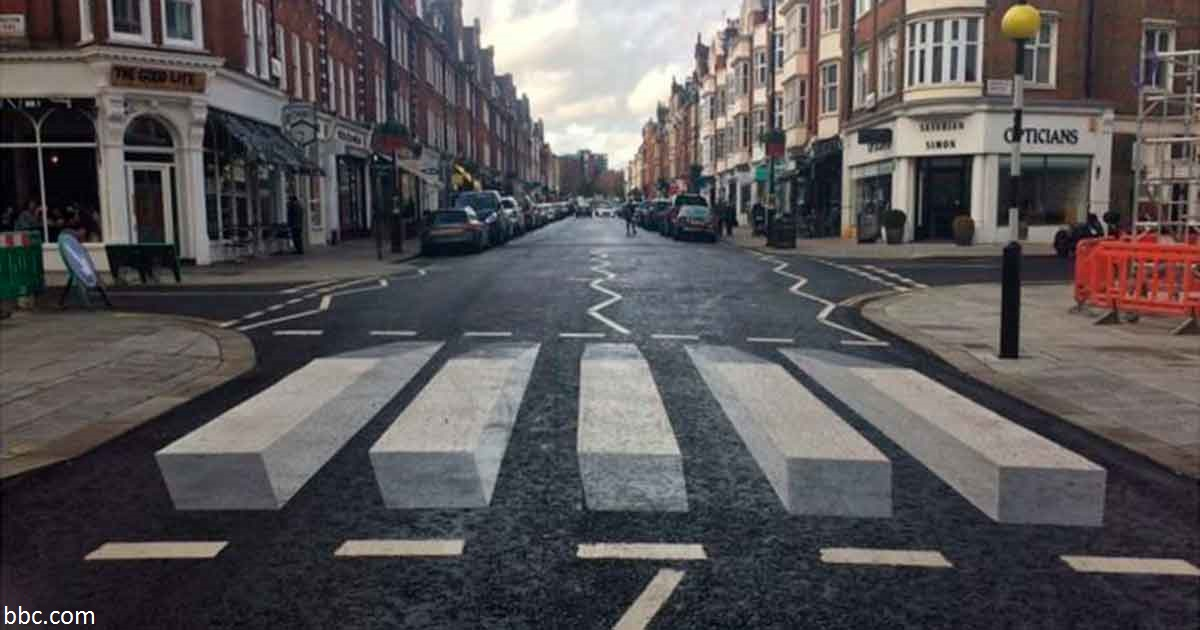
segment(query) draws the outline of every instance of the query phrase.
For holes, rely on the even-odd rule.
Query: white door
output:
[[[175,243],[175,235],[173,199],[172,190],[172,166],[159,164],[130,164],[126,166],[129,216],[132,243]]]

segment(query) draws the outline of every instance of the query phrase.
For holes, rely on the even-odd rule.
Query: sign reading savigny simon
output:
[[[1032,145],[1077,145],[1080,140],[1080,133],[1078,129],[1063,128],[1059,129],[1030,127],[1022,129],[1022,143]],[[918,128],[921,133],[948,133],[964,131],[966,127],[965,121],[960,118],[939,118],[926,120],[919,123]],[[953,150],[958,148],[957,138],[952,137],[926,140],[925,144],[926,150]],[[1015,139],[1015,130],[1011,127],[1005,130],[1004,136],[1005,142],[1012,144]]]

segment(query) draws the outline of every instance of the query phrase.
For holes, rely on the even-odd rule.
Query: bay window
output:
[[[163,0],[163,29],[164,43],[168,45],[198,48],[203,47],[202,22],[200,0]]]
[[[926,20],[908,23],[907,52],[908,68],[906,85],[910,87],[931,85],[979,83],[981,74],[980,35],[980,17],[955,17]]]
[[[108,0],[110,38],[116,40],[134,41],[140,43],[149,43],[151,38],[149,25],[150,11],[149,0]]]
[[[1040,31],[1036,37],[1026,41],[1024,50],[1025,64],[1025,71],[1024,75],[1027,85],[1041,87],[1054,88],[1056,81],[1056,71],[1057,23],[1044,15]]]

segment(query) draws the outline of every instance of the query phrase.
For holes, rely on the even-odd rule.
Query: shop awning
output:
[[[226,128],[230,135],[234,136],[257,161],[275,165],[299,173],[324,175],[323,171],[306,157],[303,151],[282,134],[280,130],[272,126],[216,109],[209,109],[209,115]]]

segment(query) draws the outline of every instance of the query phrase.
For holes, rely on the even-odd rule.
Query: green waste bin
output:
[[[14,300],[41,294],[46,289],[42,261],[41,242],[40,233],[19,231],[0,233],[0,300]]]

